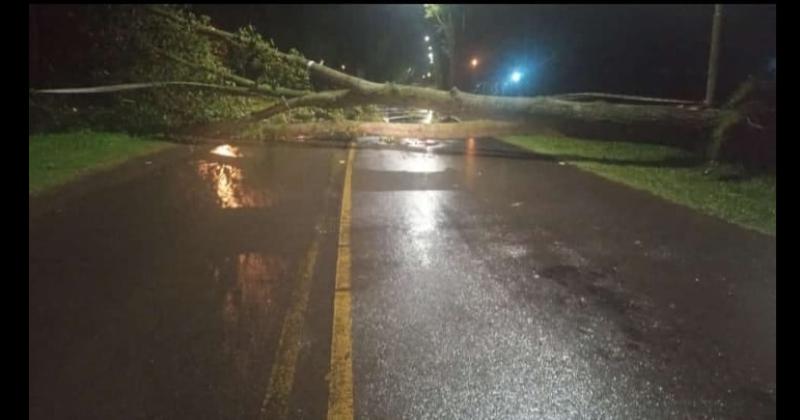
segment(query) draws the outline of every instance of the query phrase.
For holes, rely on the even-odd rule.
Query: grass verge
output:
[[[88,174],[115,166],[129,159],[149,154],[172,146],[171,143],[140,138],[118,133],[81,131],[79,132],[35,135],[29,136],[29,195],[35,195],[57,186],[70,182]]]
[[[540,154],[548,155],[603,177],[653,194],[668,200],[770,235],[776,235],[776,176],[769,174],[753,174],[738,166],[721,164],[709,174],[704,173],[707,167],[704,161],[689,152],[666,146],[620,142],[604,142],[562,137],[528,135],[503,137],[504,141]]]

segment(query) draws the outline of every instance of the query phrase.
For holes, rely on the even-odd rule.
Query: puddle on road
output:
[[[280,301],[283,297],[281,283],[289,275],[286,260],[277,256],[250,252],[227,258],[214,264],[213,273],[215,280],[223,289],[220,312],[222,320],[222,333],[221,348],[223,376],[222,383],[226,385],[220,387],[221,396],[230,407],[236,407],[237,414],[246,417],[250,411],[260,403],[263,393],[240,389],[242,384],[263,384],[265,380],[264,373],[268,366],[264,355],[272,352],[271,346],[279,332],[280,324],[279,319]]]
[[[233,165],[215,162],[199,161],[197,165],[198,174],[205,180],[209,181],[217,196],[219,205],[224,209],[233,208],[242,208],[269,207],[273,205],[274,197],[268,192],[270,191],[254,189],[246,185],[242,169]]]
[[[361,154],[357,167],[360,170],[369,170],[381,172],[403,172],[423,174],[430,174],[443,172],[448,169],[448,161],[441,156],[431,153],[423,153],[411,151],[383,150],[379,150]]]
[[[413,137],[375,136],[363,136],[356,139],[358,145],[371,146],[394,146],[395,149],[402,149],[420,152],[433,152],[439,149],[445,148],[448,144],[455,140],[444,140],[417,138]]]
[[[223,350],[232,360],[238,374],[244,377],[251,371],[253,359],[262,358],[258,348],[267,337],[261,334],[267,330],[265,323],[271,318],[269,314],[274,309],[275,293],[281,278],[285,277],[287,271],[285,262],[278,257],[253,253],[241,254],[215,269],[215,276],[218,280],[221,275],[230,278],[221,280],[228,282],[222,309],[224,328]]]
[[[475,178],[477,170],[475,161],[476,157],[476,143],[474,138],[468,138],[465,145],[464,162],[464,182],[468,189],[474,189]]]

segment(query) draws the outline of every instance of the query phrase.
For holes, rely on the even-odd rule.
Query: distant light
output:
[[[523,75],[520,71],[514,71],[511,75],[510,79],[511,79],[512,82],[517,83],[520,81]]]
[[[430,63],[433,64],[434,62],[434,57],[432,52],[429,52],[428,55]]]
[[[428,51],[432,51],[432,46],[429,45],[428,47]]]
[[[431,72],[428,72],[427,75],[427,77],[431,77]]]
[[[474,68],[476,68],[478,66],[479,62],[477,58],[472,58],[470,65]]]
[[[423,79],[427,79],[425,78],[428,76],[424,75],[422,77]]]
[[[342,64],[341,66],[341,70],[344,70],[342,71],[346,70],[346,65]]]
[[[430,40],[429,36],[427,35],[426,34],[424,38],[425,42],[429,42]]]

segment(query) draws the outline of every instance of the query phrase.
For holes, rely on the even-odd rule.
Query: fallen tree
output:
[[[429,123],[399,124],[395,123],[351,121],[332,121],[280,124],[264,122],[254,124],[237,121],[225,121],[187,127],[167,134],[167,138],[190,143],[201,143],[222,144],[231,142],[252,143],[267,141],[323,141],[330,140],[349,141],[356,137],[365,136],[377,136],[389,139],[417,138],[428,139],[446,139],[475,138],[508,135],[536,133],[557,136],[561,134],[547,128],[523,122],[487,120],[475,120],[456,123]]]
[[[212,68],[180,56],[178,51],[169,51],[153,46],[149,51],[176,65],[217,74],[226,84],[195,83],[188,81],[161,81],[137,86],[127,85],[119,89],[153,89],[166,87],[217,91],[229,95],[265,97],[272,101],[270,106],[254,112],[238,122],[258,122],[290,110],[306,107],[327,108],[344,108],[368,104],[431,109],[463,118],[484,118],[540,127],[548,127],[566,135],[597,139],[620,140],[660,143],[689,147],[704,145],[721,122],[738,121],[735,110],[711,108],[691,101],[598,93],[583,93],[552,96],[526,97],[506,97],[471,94],[454,89],[446,91],[423,87],[374,82],[343,73],[308,59],[297,53],[284,53],[262,38],[251,28],[234,33],[221,30],[209,24],[207,19],[198,19],[189,13],[159,6],[148,6],[144,9],[152,18],[162,19],[220,43],[229,50],[240,51],[262,63],[282,62],[337,89],[317,91],[276,85],[268,73],[264,80],[235,73],[234,69]],[[32,93],[104,93],[114,89],[106,88],[39,90]]]

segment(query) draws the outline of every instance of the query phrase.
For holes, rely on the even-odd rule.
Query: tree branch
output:
[[[304,91],[279,87],[274,88],[263,85],[259,85],[254,81],[250,79],[230,73],[204,66],[184,59],[176,55],[155,47],[151,47],[153,52],[178,63],[189,67],[215,74],[223,78],[243,86],[248,86],[255,93],[265,96],[275,97],[282,96],[296,97],[306,95],[310,93],[309,91]]]
[[[332,69],[297,55],[288,54],[275,49],[274,53],[278,56],[296,65],[315,72],[321,76],[340,86],[347,86],[354,90],[360,90],[363,88],[381,86],[381,84],[367,81]],[[242,46],[237,36],[232,33],[221,30],[208,25],[196,24],[195,28],[199,33],[213,37],[238,47]],[[186,20],[176,15],[156,6],[147,6],[146,10],[178,23],[187,24]],[[289,96],[299,96],[297,95],[286,95]]]
[[[248,88],[210,84],[195,82],[173,81],[162,81],[164,82],[134,83],[109,85],[75,88],[49,89],[30,90],[34,94],[87,94],[116,92],[164,87],[183,87],[220,92],[233,95],[244,96],[265,96]]]
[[[313,93],[300,97],[281,101],[263,110],[255,112],[248,117],[248,120],[255,121],[269,118],[270,117],[295,108],[310,107],[333,108],[338,108],[357,105],[364,102],[359,101],[358,97],[347,90],[336,90]]]

